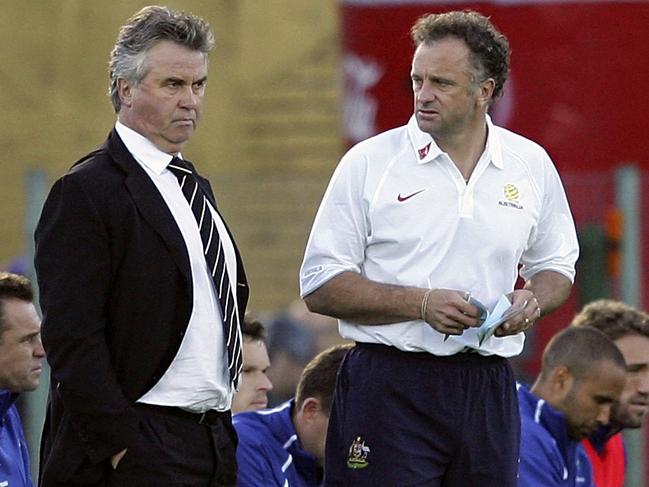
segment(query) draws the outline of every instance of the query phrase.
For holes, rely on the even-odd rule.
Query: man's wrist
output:
[[[426,321],[427,304],[428,304],[429,297],[433,289],[428,289],[423,296],[421,303],[421,310],[420,312],[421,320]]]

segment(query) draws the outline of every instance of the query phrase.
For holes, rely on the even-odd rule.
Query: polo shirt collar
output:
[[[165,170],[173,158],[173,156],[158,149],[150,140],[123,124],[117,121],[115,125],[115,129],[125,145],[134,158],[154,172],[159,175]],[[177,157],[182,158],[180,152]]]
[[[421,131],[417,123],[415,114],[410,119],[407,125],[407,131],[417,162],[421,164],[427,163],[434,160],[443,153],[430,134]],[[489,115],[486,115],[486,120],[488,132],[486,146],[486,150],[489,154],[491,163],[498,168],[502,170],[504,166],[501,140],[493,124]]]

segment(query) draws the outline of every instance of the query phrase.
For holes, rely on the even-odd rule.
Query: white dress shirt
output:
[[[166,203],[184,239],[190,261],[193,290],[193,308],[187,329],[175,358],[160,380],[137,401],[144,403],[180,407],[197,413],[212,409],[225,410],[230,409],[233,391],[231,387],[227,365],[227,351],[224,344],[222,316],[211,275],[207,267],[197,222],[174,174],[166,168],[173,156],[161,151],[146,138],[117,121],[116,126],[117,132],[129,151],[150,177]],[[209,205],[224,248],[228,273],[231,283],[236,283],[236,258],[233,244],[218,213]],[[236,289],[231,290],[236,298]]]
[[[541,271],[556,271],[573,280],[578,247],[574,223],[558,173],[548,155],[537,143],[492,124],[487,116],[488,134],[486,147],[467,184],[450,157],[438,147],[430,135],[420,130],[413,115],[407,125],[385,132],[356,145],[343,157],[332,178],[313,225],[300,273],[301,295],[306,296],[340,273],[347,271],[358,273],[371,280],[389,284],[468,291],[491,310],[501,295],[513,291],[518,274],[527,279]],[[503,337],[492,337],[479,346],[475,328],[443,341],[443,335],[421,320],[393,324],[372,326],[340,321],[339,328],[343,337],[357,341],[390,345],[405,351],[423,351],[438,355],[452,355],[468,347],[486,355],[495,354],[507,357],[521,353],[525,334]]]

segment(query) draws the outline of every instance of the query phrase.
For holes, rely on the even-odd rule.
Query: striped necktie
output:
[[[221,309],[228,356],[228,366],[231,382],[237,387],[242,367],[242,357],[240,331],[240,320],[236,304],[226,266],[224,251],[217,227],[210,210],[207,198],[197,181],[194,172],[184,160],[174,157],[167,167],[177,178],[184,196],[188,202],[198,225],[208,270],[212,276]]]

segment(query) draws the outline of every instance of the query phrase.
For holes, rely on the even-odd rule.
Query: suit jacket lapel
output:
[[[188,254],[182,235],[167,205],[153,182],[143,169],[126,148],[113,128],[106,143],[108,150],[114,161],[126,174],[125,185],[142,216],[160,236],[168,247],[171,256],[188,281],[191,282],[191,273]]]

